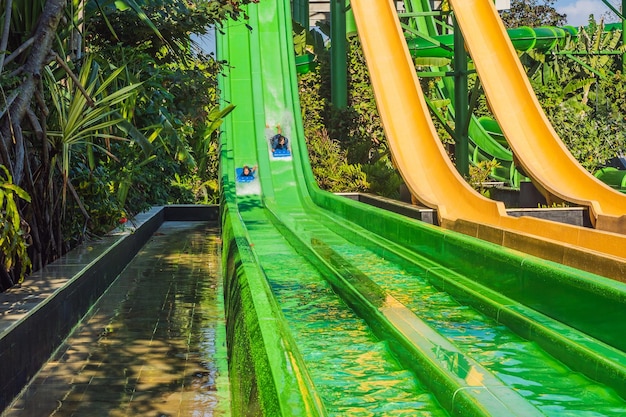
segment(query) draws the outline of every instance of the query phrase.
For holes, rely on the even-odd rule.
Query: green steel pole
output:
[[[309,0],[293,0],[293,8],[294,20],[306,29],[308,29],[310,25],[309,24]]]
[[[346,29],[346,9],[345,0],[331,0],[331,99],[332,103],[336,108],[343,109],[347,107],[347,52]]]
[[[454,21],[454,73],[455,87],[454,98],[455,120],[455,159],[457,169],[462,176],[469,177],[469,151],[468,120],[470,116],[468,106],[468,78],[467,55],[465,48],[463,36],[455,18]]]

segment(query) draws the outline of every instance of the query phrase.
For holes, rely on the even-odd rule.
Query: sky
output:
[[[567,15],[567,21],[569,25],[576,26],[587,25],[589,15],[592,13],[597,20],[606,12],[611,10],[600,0],[556,0],[554,6],[557,11]],[[621,6],[621,0],[610,0],[611,4]],[[611,16],[615,16],[612,12]],[[619,10],[620,7],[615,7]],[[613,21],[617,21],[614,18]]]

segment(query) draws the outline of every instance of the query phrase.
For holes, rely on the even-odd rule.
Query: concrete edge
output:
[[[365,193],[336,193],[336,195],[351,199],[360,202],[432,224],[438,225],[437,211],[433,209],[383,197]],[[590,226],[588,208],[584,207],[556,207],[554,208],[510,208],[506,209],[507,213],[511,216],[515,217],[526,216],[538,218],[574,225],[588,227]]]

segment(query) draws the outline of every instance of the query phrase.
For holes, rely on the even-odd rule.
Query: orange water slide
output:
[[[626,234],[626,195],[619,193],[597,179],[583,168],[570,153],[548,120],[537,99],[494,5],[492,0],[449,0],[478,73],[490,106],[514,154],[527,174],[549,199],[554,198],[589,207],[592,222],[596,228]]]
[[[517,218],[508,216],[502,203],[485,198],[470,187],[457,171],[447,156],[431,119],[395,10],[393,0],[352,0],[352,6],[378,107],[395,163],[413,195],[426,205],[437,210],[440,225],[555,261],[617,279],[626,277],[626,236],[527,217]]]

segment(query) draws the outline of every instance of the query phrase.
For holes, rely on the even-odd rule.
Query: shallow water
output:
[[[255,222],[255,227],[250,227],[251,238],[273,292],[280,306],[314,383],[330,416],[447,416],[431,393],[426,390],[413,373],[403,368],[388,350],[386,344],[378,340],[362,319],[357,316],[333,291],[320,273],[298,255],[272,227],[264,227]]]
[[[219,230],[204,223],[184,222],[166,222],[126,268],[69,337],[3,417],[76,416],[226,416],[230,415],[230,398],[226,357],[224,321],[219,262]]]
[[[508,329],[470,307],[459,304],[448,294],[440,291],[428,283],[423,270],[399,258],[385,259],[364,248],[349,244],[332,245],[336,251],[440,333],[455,344],[459,349],[496,375],[500,380],[526,398],[547,416],[626,416],[626,402],[611,389],[571,370],[548,354],[535,343],[525,340]]]

